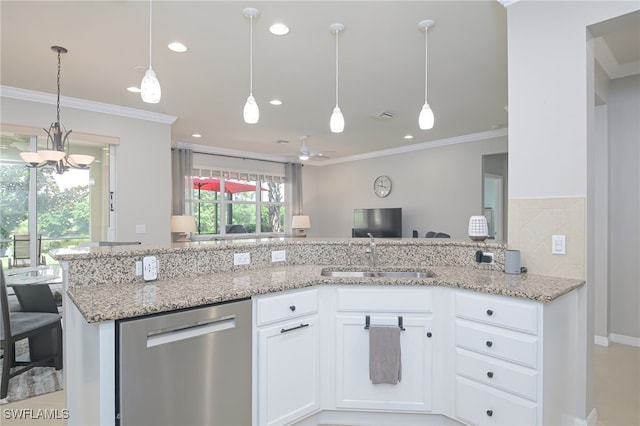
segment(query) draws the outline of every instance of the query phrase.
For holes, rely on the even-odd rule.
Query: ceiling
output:
[[[153,1],[153,65],[162,87],[162,98],[159,104],[145,104],[138,94],[126,91],[128,86],[138,86],[149,63],[149,3],[145,1],[1,1],[1,85],[51,93],[56,92],[56,56],[49,46],[60,45],[69,49],[62,59],[62,95],[176,116],[172,129],[173,144],[202,145],[202,150],[273,159],[297,158],[301,136],[309,135],[307,143],[312,152],[325,152],[326,157],[312,157],[308,162],[329,163],[378,152],[478,133],[495,132],[507,126],[507,64],[506,9],[495,0],[450,1]],[[243,122],[242,110],[249,91],[249,20],[242,15],[245,7],[256,7],[261,13],[254,21],[253,52],[253,92],[260,108],[260,122],[252,125]],[[329,131],[329,118],[335,105],[335,38],[328,26],[337,22],[346,25],[339,37],[339,103],[346,121],[344,133],[334,134]],[[425,98],[425,35],[417,24],[424,19],[436,20],[428,35],[428,99],[436,117],[433,130],[419,130],[417,117]],[[288,36],[274,36],[268,32],[269,26],[278,20],[291,27]],[[190,49],[185,53],[175,53],[166,48],[169,42],[181,41]],[[635,60],[621,49],[611,51],[624,60]],[[274,97],[283,100],[281,107],[268,104]],[[62,121],[71,129],[75,123],[65,121],[63,112]],[[624,37],[615,45],[625,47]]]

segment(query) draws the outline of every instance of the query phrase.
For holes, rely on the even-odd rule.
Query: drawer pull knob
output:
[[[426,336],[429,338],[433,337],[432,336],[432,333],[431,332],[427,332]]]
[[[494,374],[493,372],[489,371],[488,373],[487,371],[487,375],[489,378],[493,378]]]
[[[492,341],[486,341],[486,346],[488,347],[492,347],[493,343]]]
[[[292,312],[296,310],[296,306],[295,305],[291,305],[289,308]]]
[[[486,311],[486,313],[488,316],[492,316],[494,312],[492,312],[494,311],[490,309]]]
[[[487,416],[491,417],[493,414],[493,410],[487,410],[486,412]]]

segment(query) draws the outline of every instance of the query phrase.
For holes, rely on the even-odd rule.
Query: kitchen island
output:
[[[493,409],[478,408],[483,415],[499,421],[502,415],[528,416],[526,423],[537,424],[572,417],[571,396],[575,391],[569,358],[576,356],[575,331],[577,316],[577,299],[584,281],[532,275],[510,275],[503,272],[504,244],[432,240],[377,240],[378,270],[427,269],[434,276],[419,278],[368,277],[364,278],[337,278],[320,275],[323,270],[371,270],[366,257],[367,240],[341,239],[272,239],[251,241],[200,242],[157,247],[140,246],[87,249],[54,253],[65,269],[65,365],[75,366],[67,370],[66,393],[72,416],[69,424],[116,424],[116,379],[117,375],[116,324],[121,320],[160,314],[251,298],[254,304],[253,327],[253,424],[283,424],[326,421],[363,422],[374,412],[377,422],[396,424],[417,422],[477,423],[477,410],[464,402],[493,392],[494,399],[485,403],[500,407],[494,415]],[[386,326],[390,318],[403,317],[405,331],[402,335],[404,381],[390,390],[350,375],[354,367],[367,362],[366,344],[351,348],[343,345],[365,339],[365,315]],[[280,332],[288,323],[301,325],[301,332],[312,351],[299,359],[313,362],[296,366],[309,374],[307,398],[291,407],[286,385],[274,387],[266,379],[276,372],[283,361],[273,356]],[[135,274],[136,262],[149,255],[158,258],[158,280],[146,282]],[[475,370],[488,364],[504,372],[500,378],[516,375],[505,382],[484,383]],[[477,264],[474,257],[477,250],[494,253],[495,264]],[[474,336],[490,336],[496,345],[490,354],[474,341]],[[249,265],[234,265],[234,255],[240,253],[249,257]],[[395,395],[404,400],[391,405],[380,402]],[[522,347],[516,353],[500,352],[500,347]],[[286,303],[283,313],[263,314]],[[289,310],[298,299],[307,309]],[[352,359],[339,354],[366,351]],[[479,312],[477,307],[494,306]],[[411,400],[420,394],[420,402]]]

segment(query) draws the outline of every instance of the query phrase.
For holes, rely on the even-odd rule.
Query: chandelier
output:
[[[20,155],[23,160],[28,163],[28,167],[39,168],[46,166],[54,167],[58,174],[62,174],[70,168],[86,169],[93,162],[95,158],[89,155],[69,154],[69,143],[68,138],[71,130],[67,131],[60,121],[60,93],[61,53],[68,53],[66,48],[58,46],[52,46],[51,49],[56,52],[58,57],[57,76],[57,115],[56,122],[51,124],[49,130],[43,129],[47,134],[47,149],[33,152],[22,152]]]

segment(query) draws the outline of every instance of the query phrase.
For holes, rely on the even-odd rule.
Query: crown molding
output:
[[[303,163],[318,166],[330,165],[388,156],[410,152],[420,151],[445,146],[473,142],[500,137],[504,137],[508,136],[508,128],[502,128],[494,130],[470,134],[449,138],[426,142],[408,145],[400,147],[382,150],[334,159],[324,160],[319,164]]]
[[[119,106],[76,98],[64,96],[60,96],[60,105],[65,107],[106,114],[161,123],[171,125],[176,121],[177,117],[133,108]],[[0,86],[0,97],[10,98],[46,104],[55,105],[57,100],[57,95],[7,86]]]
[[[445,146],[473,142],[500,137],[504,137],[508,136],[508,128],[501,128],[494,130],[465,135],[433,141],[415,144],[389,149],[376,151],[334,159],[321,160],[322,162],[312,162],[306,161],[300,162],[306,166],[315,166],[319,167],[388,156],[410,152],[420,151]],[[233,157],[289,163],[298,161],[292,161],[291,156],[282,156],[256,153],[188,143],[184,142],[175,142],[172,146],[176,148],[183,148],[192,150],[199,153],[224,155]]]
[[[603,37],[598,37],[594,39],[595,53],[596,60],[598,61],[610,79],[615,79],[640,74],[640,61],[636,61],[623,64],[618,63],[613,53]]]

